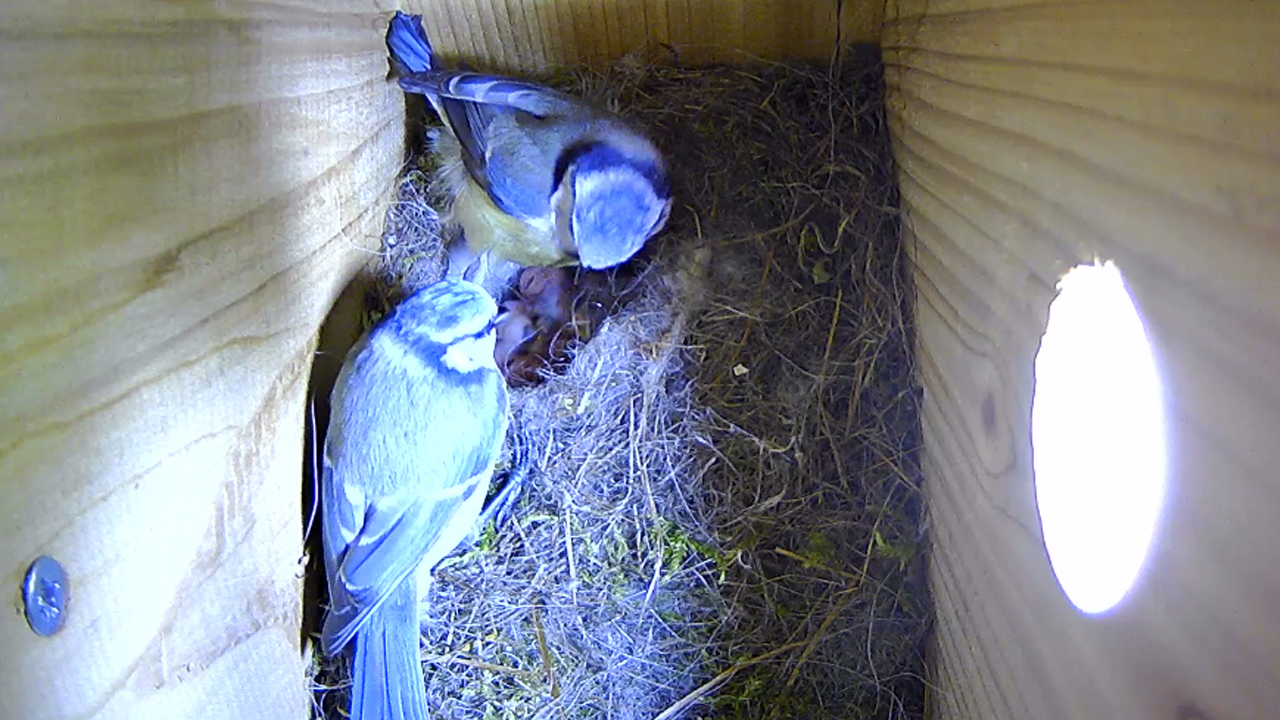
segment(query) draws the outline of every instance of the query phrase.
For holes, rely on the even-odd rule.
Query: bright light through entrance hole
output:
[[[1166,456],[1162,391],[1146,333],[1118,269],[1109,263],[1078,266],[1062,278],[1035,363],[1035,387],[1032,412],[1032,445],[1036,495],[1046,548],[1054,572],[1067,597],[1080,610],[1089,614],[1105,613],[1123,599],[1137,578],[1145,560],[1164,500]]]

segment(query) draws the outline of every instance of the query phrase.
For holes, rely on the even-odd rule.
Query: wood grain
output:
[[[1280,352],[1280,11],[1273,3],[1179,0],[1097,3],[972,0],[900,0],[890,3],[884,34],[892,125],[917,279],[920,378],[927,391],[924,417],[938,628],[933,671],[937,717],[950,718],[1265,718],[1280,704],[1279,566],[1272,557],[1279,544],[1280,388],[1271,362]],[[1110,258],[1122,269],[1152,337],[1166,388],[1171,449],[1170,492],[1149,564],[1130,598],[1109,616],[1091,619],[1075,612],[1059,589],[1043,550],[1032,483],[1029,427],[1034,358],[1056,281],[1071,264]]]
[[[70,575],[71,604],[66,628],[54,638],[36,638],[15,611],[0,622],[0,716],[28,718],[291,718],[308,714],[306,659],[300,645],[301,462],[304,405],[315,333],[340,289],[376,243],[403,142],[403,95],[385,80],[385,12],[371,3],[147,3],[112,0],[85,4],[21,2],[0,9],[0,404],[0,579],[15,590],[30,559],[43,552],[62,560]]]
[[[1264,2],[1179,0],[1091,3],[997,0],[894,0],[885,29],[893,128],[919,284],[918,317],[939,630],[933,679],[939,715],[949,718],[1266,718],[1280,702],[1280,567],[1271,558],[1279,542],[1280,392],[1270,362],[1280,351],[1280,9]],[[7,717],[301,717],[308,710],[298,629],[299,476],[304,400],[316,329],[376,236],[402,147],[401,95],[386,83],[382,33],[391,7],[366,3],[149,4],[112,0],[75,9],[30,1],[0,10],[0,467],[0,544],[11,589],[34,554],[51,552],[69,568],[73,606],[66,631],[52,639],[34,638],[16,612],[0,625],[0,715]],[[1125,272],[1155,341],[1170,397],[1173,486],[1154,552],[1137,592],[1113,616],[1086,620],[1068,606],[1044,557],[1031,483],[1029,433],[1033,358],[1057,277],[1074,262],[1112,257]],[[829,56],[834,40],[875,38],[883,11],[878,3],[658,0],[445,0],[418,4],[442,53],[517,69],[606,60],[664,43],[680,46],[683,62]]]
[[[679,63],[740,62],[755,58],[828,60],[838,40],[874,42],[878,39],[885,5],[877,0],[653,0],[418,0],[404,3],[406,12],[419,12],[439,54],[492,68],[534,70],[570,64],[602,64],[637,51],[670,60],[668,45]]]
[[[0,716],[28,718],[205,717],[299,717],[307,711],[305,652],[300,646],[300,477],[304,405],[317,330],[342,287],[376,244],[403,144],[403,96],[387,81],[383,32],[393,6],[378,2],[148,3],[112,0],[76,7],[25,0],[0,9],[0,396],[0,475],[8,479],[0,501],[0,544],[5,582],[15,589],[30,558],[48,552],[63,562],[71,576],[72,603],[67,628],[53,639],[36,639],[16,612],[0,625]],[[680,60],[742,59],[741,50],[771,57],[827,57],[837,34],[877,37],[881,3],[814,1],[799,9],[778,0],[618,0],[601,4],[575,0],[443,0],[404,8],[422,13],[441,52],[526,69],[571,62],[601,62],[664,42],[681,46]]]

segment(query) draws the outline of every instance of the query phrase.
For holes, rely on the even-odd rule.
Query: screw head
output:
[[[22,586],[22,595],[26,619],[33,632],[41,636],[50,636],[58,632],[64,625],[69,594],[66,573],[58,561],[48,555],[42,555],[34,560],[28,568]]]

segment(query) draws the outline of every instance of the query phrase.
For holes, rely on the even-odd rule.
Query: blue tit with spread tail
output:
[[[468,249],[476,256],[489,252],[524,267],[578,265],[591,269],[610,268],[631,259],[666,223],[672,204],[667,165],[657,146],[614,114],[576,97],[530,82],[460,69],[450,70],[440,67],[419,17],[397,12],[388,28],[387,43],[392,59],[403,71],[397,82],[405,92],[425,95],[448,130],[437,134],[433,147],[441,161],[438,177],[449,203],[446,214],[463,231]]]
[[[445,279],[411,294],[356,344],[348,354],[331,395],[331,420],[324,447],[321,487],[323,549],[330,599],[321,637],[322,650],[329,656],[354,643],[351,717],[357,720],[426,719],[425,693],[419,653],[419,603],[429,586],[432,568],[470,534],[481,511],[508,426],[508,390],[494,362],[496,303],[481,287],[463,280]]]

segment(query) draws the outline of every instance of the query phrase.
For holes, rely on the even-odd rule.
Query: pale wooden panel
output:
[[[491,67],[533,70],[574,63],[601,64],[635,51],[658,50],[664,43],[676,47],[680,63],[695,64],[717,61],[741,62],[753,56],[769,59],[829,59],[837,40],[876,42],[884,14],[883,0],[695,0],[417,0],[405,3],[405,11],[421,13],[436,49],[445,57],[456,57]]]
[[[892,127],[916,264],[921,381],[926,389],[924,426],[934,548],[932,578],[938,611],[934,675],[940,717],[969,719],[1265,718],[1280,708],[1280,565],[1273,559],[1280,542],[1280,385],[1273,364],[1280,355],[1280,25],[1280,4],[1178,0],[1117,3],[902,0],[891,3],[884,34]],[[1093,620],[1075,612],[1058,588],[1042,546],[1031,476],[1029,426],[1034,357],[1056,281],[1069,266],[1096,256],[1115,260],[1126,276],[1153,338],[1169,396],[1171,493],[1148,568],[1130,599],[1111,616]]]
[[[70,574],[72,600],[67,628],[52,639],[36,638],[16,611],[0,616],[0,716],[28,718],[299,718],[308,714],[306,661],[300,646],[301,460],[305,395],[316,331],[336,295],[376,241],[403,144],[403,95],[385,79],[385,12],[371,3],[164,3],[106,0],[97,3],[13,2],[0,9],[0,421],[0,575],[13,602],[26,564],[40,552],[60,558]]]

